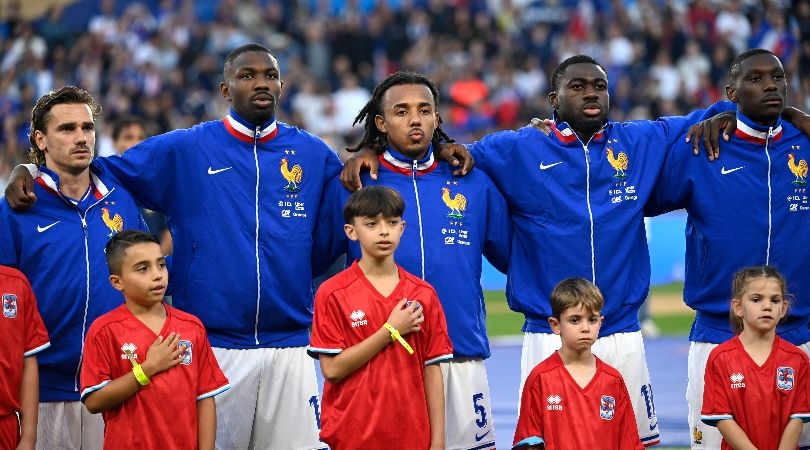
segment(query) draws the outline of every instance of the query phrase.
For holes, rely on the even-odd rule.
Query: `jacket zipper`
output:
[[[590,199],[590,155],[588,145],[590,143],[591,137],[586,144],[579,140],[583,147],[586,165],[586,204],[589,218],[590,232],[589,239],[590,237],[591,257],[592,283],[596,284],[595,261],[594,223],[592,209]]]
[[[412,181],[416,200],[418,221],[420,241],[421,273],[421,278],[425,280],[425,252],[422,221],[421,208],[421,204],[419,196],[419,193],[416,182],[416,176],[418,164],[418,160],[413,160],[412,165]]]
[[[79,392],[79,384],[81,364],[83,360],[83,355],[85,344],[84,340],[87,324],[87,319],[89,307],[90,293],[90,280],[89,241],[89,233],[86,218],[88,212],[110,194],[115,189],[113,188],[104,196],[88,207],[83,214],[79,211],[78,206],[72,203],[59,192],[60,195],[65,203],[74,208],[81,221],[82,225],[84,239],[85,261],[85,305],[82,324],[79,361],[74,376],[74,391]]]
[[[769,152],[769,146],[773,130],[773,127],[769,127],[765,143],[765,152],[768,162],[768,172],[767,176],[768,190],[768,233],[765,264],[769,265],[772,230],[772,198],[771,175],[771,166],[772,164]]]
[[[255,199],[255,219],[256,223],[255,232],[255,252],[256,274],[257,286],[256,315],[254,329],[254,336],[255,344],[259,346],[258,331],[261,291],[261,279],[259,253],[259,190],[260,174],[257,149],[260,132],[260,127],[256,126],[254,133],[254,145],[253,149],[256,172]]]

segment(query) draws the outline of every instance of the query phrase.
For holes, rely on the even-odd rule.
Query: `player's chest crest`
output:
[[[433,214],[444,216],[431,218],[442,224],[437,244],[445,247],[467,247],[471,245],[472,234],[469,225],[471,221],[466,219],[471,212],[475,211],[475,198],[456,180],[446,182],[440,193],[441,202],[436,210],[441,212]]]
[[[280,217],[285,220],[305,219],[312,214],[308,210],[309,205],[305,195],[301,192],[308,176],[314,176],[304,170],[303,158],[297,155],[295,149],[291,148],[284,150],[278,164],[278,170],[272,174],[271,189],[272,195],[277,198],[276,202]]]
[[[101,216],[100,220],[107,228],[109,230],[108,237],[111,237],[122,231],[126,225],[121,214],[116,211],[116,202],[114,201],[105,200],[99,205],[101,208]]]
[[[626,149],[623,149],[621,144],[618,139],[608,139],[605,148],[605,157],[601,163],[609,167],[600,169],[611,174],[606,194],[609,199],[609,203],[617,206],[622,205],[635,204],[638,200],[638,196],[636,178],[631,177],[634,169],[632,153]]]
[[[786,165],[782,170],[789,171],[790,186],[789,184],[790,191],[787,196],[788,208],[788,212],[810,211],[810,203],[808,203],[807,183],[808,167],[808,163],[806,159],[802,158],[801,149],[801,145],[791,145]]]

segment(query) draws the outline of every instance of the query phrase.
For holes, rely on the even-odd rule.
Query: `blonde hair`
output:
[[[771,278],[776,280],[780,285],[782,296],[787,308],[790,303],[790,296],[787,291],[787,284],[785,279],[773,266],[755,266],[742,269],[734,275],[732,286],[732,302],[734,299],[741,300],[745,292],[747,284],[752,280],[762,278]],[[736,315],[732,309],[730,309],[729,315],[732,328],[735,334],[741,334],[744,328],[744,324],[742,318]],[[787,318],[787,313],[782,319]]]
[[[580,277],[571,277],[563,280],[557,284],[551,294],[550,300],[553,317],[559,320],[563,312],[567,309],[581,305],[587,310],[592,313],[600,313],[604,305],[604,298],[599,288],[589,281]]]

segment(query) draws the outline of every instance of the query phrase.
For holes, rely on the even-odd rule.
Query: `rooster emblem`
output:
[[[801,159],[796,165],[794,153],[790,153],[788,156],[788,164],[790,171],[797,177],[791,184],[803,186],[807,184],[806,178],[808,173],[808,165],[806,160]]]
[[[619,151],[618,156],[614,157],[613,151],[609,146],[606,151],[608,161],[612,167],[616,170],[616,174],[612,177],[617,180],[622,180],[627,177],[626,170],[628,169],[629,161],[627,154],[623,151]]]
[[[693,433],[692,431],[693,436],[693,440],[695,444],[701,444],[703,436],[702,431],[698,430],[697,427],[693,427]]]
[[[463,213],[466,209],[467,205],[467,199],[462,193],[457,193],[451,199],[449,187],[442,187],[442,199],[446,206],[452,210],[447,216],[447,217],[455,219],[460,219],[464,217]]]
[[[283,188],[289,192],[298,192],[300,188],[299,184],[301,183],[303,172],[303,170],[299,164],[295,164],[290,171],[288,167],[288,162],[287,158],[282,158],[280,165],[281,174],[287,181],[287,185]]]
[[[123,230],[124,226],[124,221],[120,214],[116,214],[111,217],[110,212],[108,208],[102,208],[102,219],[105,224],[111,231],[109,238]]]

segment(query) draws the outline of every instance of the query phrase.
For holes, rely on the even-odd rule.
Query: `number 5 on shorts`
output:
[[[476,418],[476,424],[479,428],[483,428],[487,426],[487,421],[486,410],[484,406],[478,403],[482,401],[484,397],[483,393],[477,393],[472,396],[473,404],[476,415],[480,415],[480,419]]]

